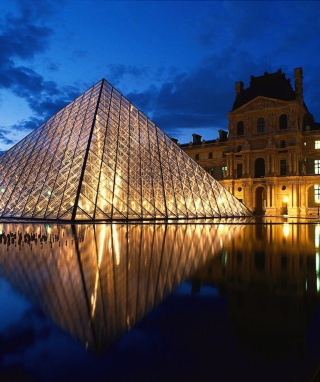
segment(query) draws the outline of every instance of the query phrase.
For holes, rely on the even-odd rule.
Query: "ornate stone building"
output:
[[[294,73],[294,90],[290,81],[281,70],[270,74],[266,73],[258,77],[251,76],[250,87],[244,88],[243,82],[237,82],[235,88],[236,94],[232,109],[228,114],[229,125],[228,132],[220,130],[218,139],[210,141],[203,141],[199,135],[193,133],[193,141],[188,144],[180,145],[190,156],[209,172],[249,208],[257,214],[298,216],[317,215],[320,201],[320,124],[315,122],[303,99],[303,83],[302,68],[295,68]]]

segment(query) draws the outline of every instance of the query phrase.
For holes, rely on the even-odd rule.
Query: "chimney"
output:
[[[201,140],[202,136],[199,135],[194,133],[193,135],[192,133],[193,139],[193,144],[201,144]]]
[[[303,77],[302,72],[302,68],[297,68],[295,69],[294,69],[295,87],[296,100],[302,105],[303,103],[303,85],[302,81]]]
[[[241,93],[242,92],[244,87],[244,84],[241,80],[240,82],[236,82],[235,85],[236,97],[238,97]]]
[[[226,141],[228,138],[228,133],[225,131],[221,129],[217,131],[219,132],[219,141],[222,142]]]

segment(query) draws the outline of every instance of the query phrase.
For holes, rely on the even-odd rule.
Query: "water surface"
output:
[[[320,363],[320,319],[319,302],[320,280],[320,226],[316,220],[270,219],[257,220],[226,220],[183,224],[43,225],[2,223],[0,231],[4,233],[0,238],[0,293],[2,305],[0,317],[0,380],[11,379],[37,381],[142,381],[146,380],[209,381],[310,381]]]

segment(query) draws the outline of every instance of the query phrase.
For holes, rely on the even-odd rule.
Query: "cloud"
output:
[[[0,131],[0,141],[8,145],[12,145],[16,142],[15,141],[9,138],[8,137],[5,129],[4,131]]]
[[[43,122],[54,114],[74,98],[79,95],[79,90],[72,86],[59,87],[54,81],[45,81],[43,77],[30,68],[23,66],[16,67],[16,66],[10,64],[2,66],[3,75],[0,78],[0,87],[11,90],[14,94],[26,100],[31,110],[35,113],[36,117],[31,119],[35,120],[41,117]]]
[[[0,56],[7,60],[10,58],[17,57],[22,59],[33,58],[38,53],[43,52],[46,50],[48,38],[53,34],[53,30],[49,29],[48,27],[35,24],[45,15],[52,12],[52,2],[48,1],[42,1],[38,0],[33,2],[25,1],[19,1],[18,3],[20,7],[20,16],[14,16],[10,13],[6,14],[0,24],[2,32],[0,36]]]
[[[4,16],[0,23],[1,32],[0,37],[0,89],[5,89],[10,91],[17,96],[26,100],[34,115],[29,121],[21,121],[21,124],[11,126],[11,131],[20,130],[28,130],[33,129],[38,126],[64,106],[80,93],[73,87],[60,87],[55,81],[46,81],[43,76],[28,66],[22,65],[16,65],[18,61],[22,62],[26,60],[33,59],[39,54],[43,53],[50,45],[50,39],[54,34],[54,30],[42,25],[48,15],[54,11],[54,3],[50,1],[41,1],[39,0],[31,2],[22,0],[18,2],[19,6],[19,15],[13,15],[9,13]],[[8,139],[5,130],[0,127],[0,142],[6,144],[10,144],[14,143],[12,139]],[[53,71],[59,70],[54,63],[49,63],[48,66]]]
[[[46,317],[38,311],[30,309],[25,311],[25,312],[19,321],[4,328],[0,333],[0,363],[3,367],[4,358],[12,357],[14,358],[18,355],[23,355],[29,349],[34,346],[37,341],[41,340],[45,340],[49,338],[51,327],[50,329],[50,324]]]
[[[193,133],[205,132],[211,139],[216,138],[218,129],[227,129],[227,114],[232,108],[235,96],[234,89],[235,82],[249,77],[254,72],[258,70],[260,63],[255,63],[251,56],[243,51],[232,49],[225,49],[219,53],[206,56],[199,65],[194,66],[189,72],[173,70],[169,72],[168,79],[159,86],[153,85],[142,92],[128,94],[127,98],[139,108],[161,128],[168,134],[172,136],[187,132],[191,135]]]
[[[114,86],[117,86],[124,78],[125,77],[129,76],[136,79],[148,76],[148,70],[145,68],[139,68],[135,66],[131,65],[117,64],[109,64],[106,66],[108,73],[108,78],[111,78]]]
[[[105,65],[99,64],[99,69],[107,72],[106,78],[169,135],[178,138],[186,134],[190,135],[194,132],[204,135],[204,139],[212,139],[217,137],[217,129],[228,129],[227,113],[231,110],[234,99],[234,83],[243,80],[248,87],[251,75],[260,76],[266,71],[275,71],[281,67],[291,79],[295,67],[303,66],[306,102],[311,113],[316,113],[319,109],[319,91],[310,88],[315,88],[312,78],[319,78],[320,71],[316,64],[318,55],[317,42],[319,28],[320,5],[313,2],[312,7],[307,7],[301,2],[293,2],[289,9],[284,2],[272,2],[272,5],[262,2],[218,2],[215,6],[215,12],[203,12],[195,18],[198,34],[192,37],[197,44],[195,56],[199,55],[198,48],[202,53],[202,58],[188,70],[177,67],[168,67],[159,61],[159,66],[138,65],[114,64],[109,62]],[[20,0],[20,15],[7,14],[3,16],[0,27],[0,90],[5,89],[26,100],[33,114],[29,121],[21,121],[21,124],[12,126],[12,130],[30,130],[38,126],[79,95],[84,89],[85,84],[64,87],[54,81],[49,81],[38,71],[29,66],[40,55],[47,53],[55,36],[55,31],[47,21],[52,12],[58,10],[60,4],[54,1],[34,1]],[[90,61],[90,51],[81,45],[76,45],[72,52],[72,58],[78,60],[85,58]],[[59,66],[45,58],[45,67],[53,74],[59,70]],[[305,47],[314,54],[312,58],[302,53]],[[306,19],[313,28],[303,27]],[[261,23],[268,23],[268,28],[262,28]],[[286,17],[286,23],[282,24],[283,17]]]

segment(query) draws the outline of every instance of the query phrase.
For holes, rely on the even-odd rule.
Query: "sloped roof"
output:
[[[247,88],[242,90],[234,102],[232,110],[235,110],[252,100],[258,96],[262,96],[270,98],[282,100],[289,101],[295,100],[295,92],[292,87],[290,79],[286,79],[285,75],[280,68],[277,72],[269,74],[267,72],[262,76],[257,77],[251,76],[250,86]]]

